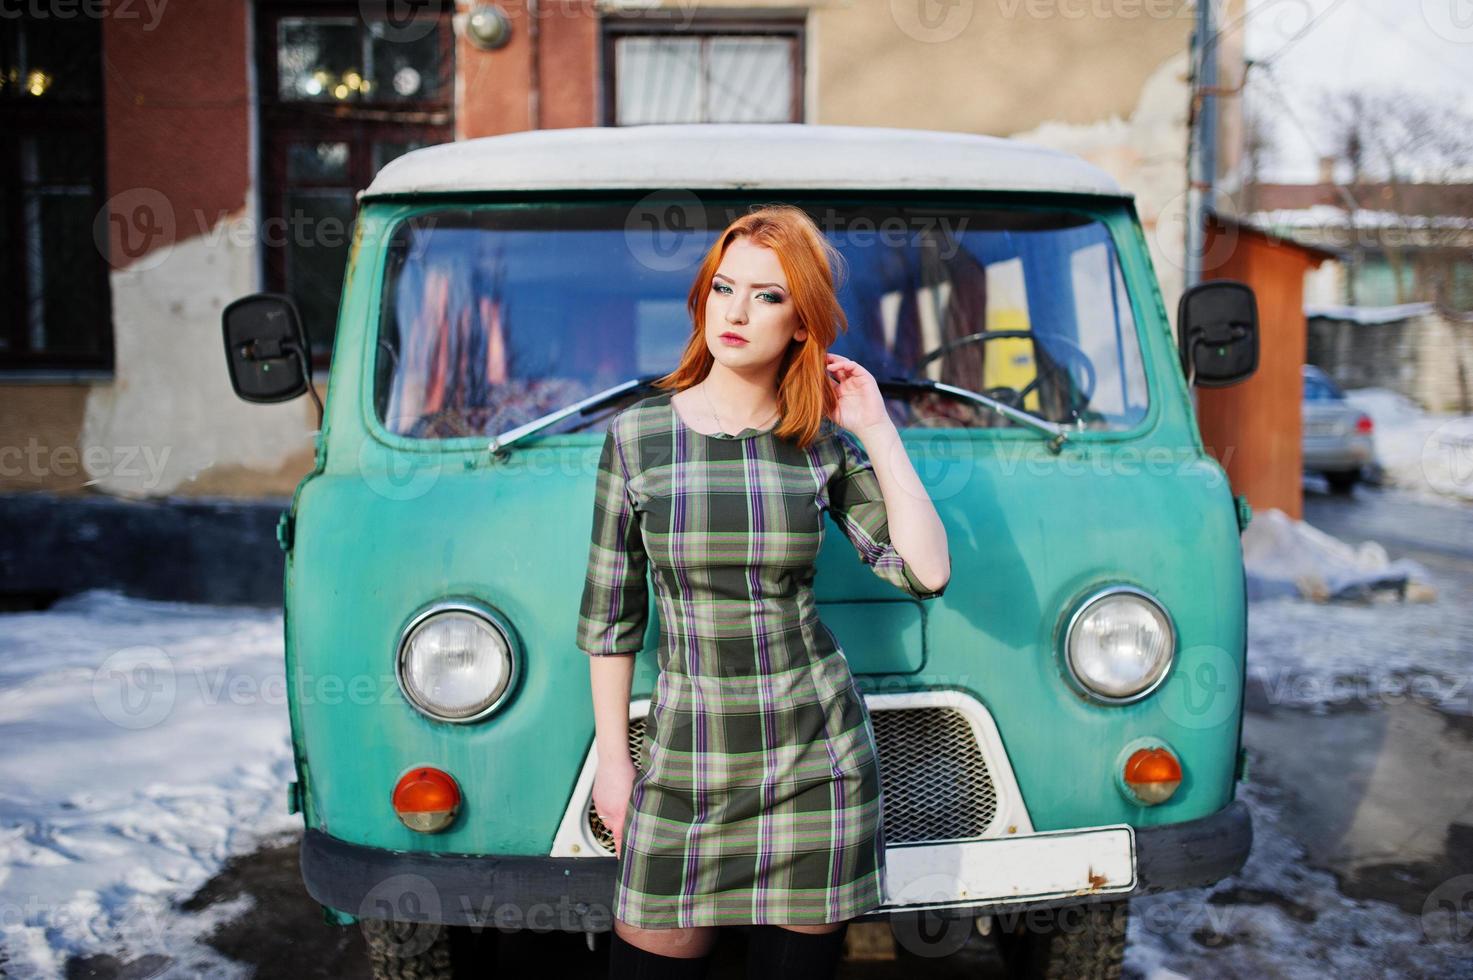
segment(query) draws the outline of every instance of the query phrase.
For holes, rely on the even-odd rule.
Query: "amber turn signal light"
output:
[[[406,826],[418,832],[433,833],[443,830],[453,822],[460,808],[461,796],[457,783],[449,774],[435,768],[421,767],[410,771],[400,778],[393,791],[392,804],[398,819]]]
[[[1143,805],[1155,805],[1170,799],[1180,784],[1183,775],[1179,761],[1170,750],[1160,746],[1139,749],[1131,754],[1124,767],[1123,782]]]

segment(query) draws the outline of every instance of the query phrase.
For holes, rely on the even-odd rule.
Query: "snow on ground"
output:
[[[1346,390],[1346,398],[1351,404],[1370,415],[1374,424],[1373,436],[1378,460],[1392,484],[1412,491],[1422,498],[1459,504],[1473,501],[1473,416],[1425,413],[1416,403],[1393,391],[1381,387]]]
[[[100,589],[68,598],[45,611],[0,615],[0,794],[0,937],[7,976],[62,976],[69,955],[106,951],[124,960],[159,952],[175,959],[166,976],[239,976],[245,971],[196,940],[214,925],[241,914],[249,898],[213,906],[202,915],[181,915],[172,909],[218,871],[229,856],[253,851],[261,842],[302,828],[300,815],[287,815],[285,788],[293,773],[284,685],[281,611],[139,601]]]
[[[1332,873],[1305,866],[1306,850],[1283,824],[1279,789],[1251,779],[1239,785],[1237,796],[1247,802],[1253,819],[1253,844],[1247,862],[1238,873],[1209,887],[1146,896],[1132,900],[1125,972],[1150,980],[1257,980],[1268,976],[1277,980],[1320,980],[1324,978],[1469,977],[1466,945],[1451,938],[1458,928],[1445,908],[1433,907],[1417,918],[1384,901],[1350,899],[1340,892]]]
[[[1391,559],[1385,547],[1372,540],[1352,546],[1302,520],[1293,519],[1277,507],[1255,512],[1241,539],[1250,600],[1285,595],[1325,600],[1369,595],[1380,589],[1397,589],[1420,601],[1436,597],[1428,571],[1421,563],[1405,558]]]
[[[1274,704],[1325,709],[1341,704],[1374,705],[1396,698],[1415,700],[1451,714],[1473,715],[1473,684],[1468,675],[1470,640],[1473,636],[1473,612],[1465,604],[1444,599],[1426,604],[1385,601],[1323,604],[1279,596],[1250,603],[1248,677]]]

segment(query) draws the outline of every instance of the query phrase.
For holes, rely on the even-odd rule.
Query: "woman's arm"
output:
[[[646,576],[648,562],[638,521],[627,492],[628,475],[615,427],[620,423],[617,416],[610,424],[598,461],[589,552],[576,632],[576,645],[589,655],[597,763],[593,795],[595,808],[614,835],[616,852],[622,851],[622,827],[636,772],[628,744],[628,712],[635,656],[643,646],[648,618],[649,591]]]
[[[950,578],[949,548],[945,527],[914,468],[892,421],[887,417],[883,420],[854,431],[869,457],[885,502],[892,545],[922,583],[933,591],[943,590]]]
[[[594,808],[613,835],[616,855],[622,853],[622,832],[636,774],[629,747],[629,706],[635,655],[590,656],[590,679],[596,730],[595,745],[597,763],[593,794]]]
[[[867,513],[866,525],[887,524],[888,547],[898,554],[913,579],[938,594],[950,580],[950,557],[946,530],[926,490],[915,471],[886,409],[876,380],[860,363],[830,352],[826,355],[826,370],[838,380],[833,382],[837,403],[834,422],[853,433],[868,460],[846,461],[840,484],[846,486],[846,497],[856,486],[862,490],[859,496],[873,496],[873,486],[865,491],[859,480],[861,470],[871,470],[883,501],[884,516],[867,514],[874,501],[859,502],[857,509]],[[854,502],[841,501],[840,510],[856,510]],[[853,454],[852,448],[845,448],[846,457]]]

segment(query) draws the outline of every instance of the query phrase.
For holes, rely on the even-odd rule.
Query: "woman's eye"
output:
[[[766,291],[756,295],[765,297],[772,303],[776,304],[782,302],[782,297],[778,294]],[[730,287],[725,284],[717,282],[713,282],[712,287],[713,291],[720,293],[727,293],[731,291]]]

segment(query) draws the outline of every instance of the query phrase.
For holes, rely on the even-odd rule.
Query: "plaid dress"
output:
[[[649,928],[733,924],[838,922],[870,910],[883,903],[885,863],[881,789],[872,723],[839,644],[817,615],[812,585],[827,509],[873,572],[918,599],[942,594],[925,589],[890,543],[883,496],[864,449],[852,434],[826,419],[818,439],[806,450],[763,429],[707,436],[684,425],[667,390],[630,405],[611,419],[597,470],[590,552],[577,629],[577,646],[591,656],[631,654],[643,649],[651,578],[660,618],[659,675],[646,724],[647,738],[623,828],[614,914],[628,923]]]

